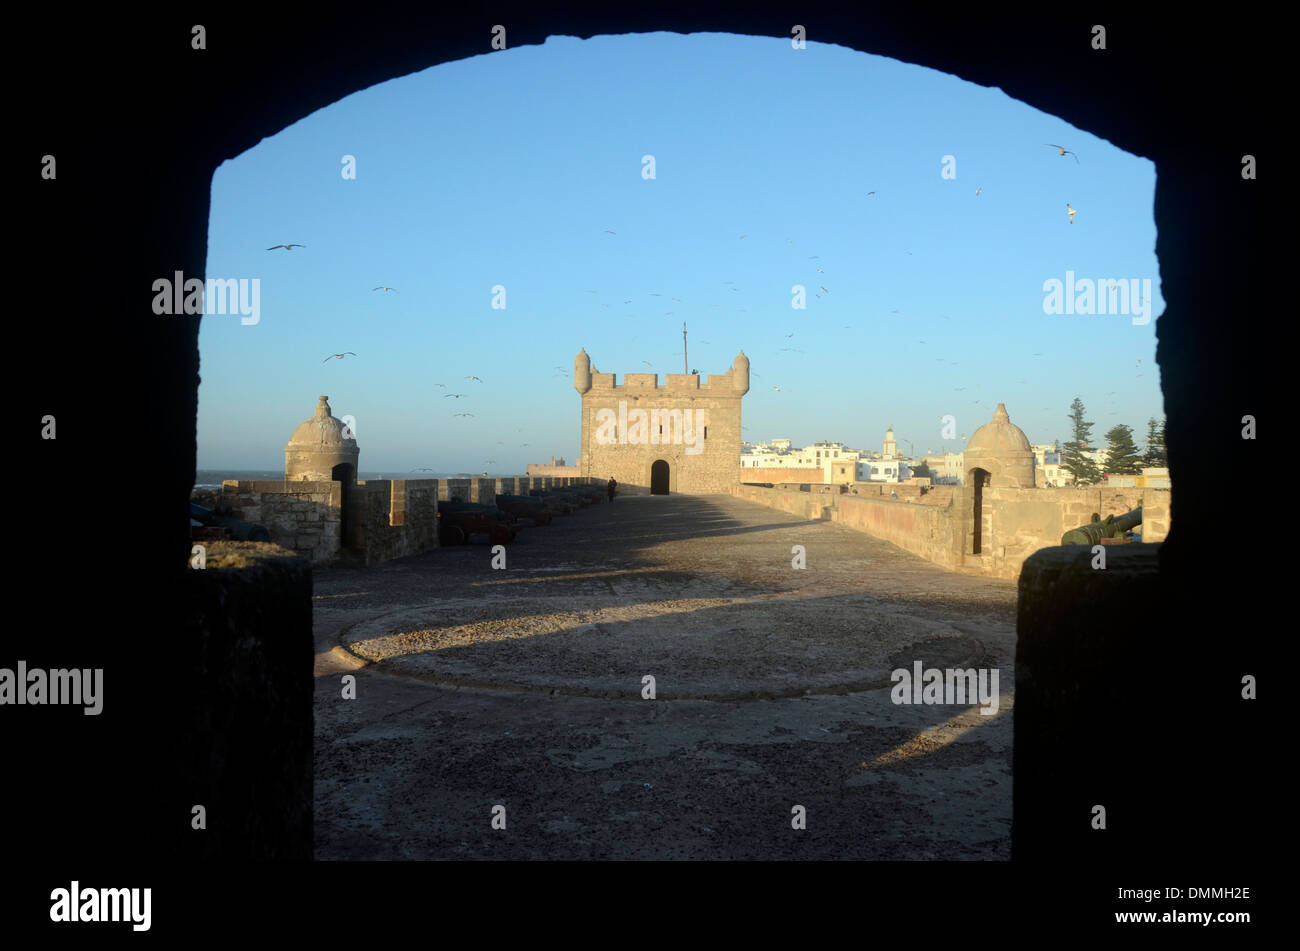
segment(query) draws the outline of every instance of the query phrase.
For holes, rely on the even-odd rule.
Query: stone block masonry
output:
[[[815,483],[803,486],[782,485],[770,489],[738,484],[730,494],[807,518],[826,518],[878,537],[946,568],[980,573],[999,578],[1017,579],[1026,560],[1038,550],[1059,546],[1063,533],[1088,522],[1094,512],[1102,516],[1123,514],[1141,505],[1144,521],[1140,534],[1144,542],[1163,542],[1170,527],[1170,489],[1102,488],[983,488],[977,507],[974,487],[935,487],[921,495],[919,487],[857,482],[846,492],[828,492],[825,485]],[[981,551],[973,552],[975,518],[981,521]]]
[[[368,566],[438,548],[437,503],[452,498],[493,505],[496,494],[527,494],[530,490],[589,483],[600,480],[564,477],[523,476],[502,478],[394,480],[367,480],[346,487],[342,482],[224,481],[221,501],[238,518],[267,527],[273,543],[305,558],[314,566],[323,566],[349,560]]]

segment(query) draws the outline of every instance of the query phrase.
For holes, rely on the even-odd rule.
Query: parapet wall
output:
[[[1102,516],[1123,514],[1141,505],[1143,509],[1143,523],[1139,531],[1144,543],[1162,542],[1167,536],[1170,523],[1170,489],[1104,487],[1050,489],[987,488],[983,490],[986,529],[982,547],[983,560],[996,577],[1017,578],[1026,559],[1041,548],[1060,546],[1063,533],[1089,523],[1094,512]]]
[[[816,468],[753,467],[740,467],[738,479],[742,482],[773,483],[825,483],[823,470]]]
[[[1064,532],[1089,523],[1093,511],[1102,516],[1122,514],[1142,505],[1144,521],[1140,533],[1144,542],[1161,542],[1167,537],[1170,524],[1170,490],[1101,487],[1045,489],[984,488],[980,504],[982,525],[980,554],[973,553],[974,487],[933,486],[922,494],[922,486],[869,483],[855,483],[846,490],[815,483],[800,486],[788,484],[772,488],[738,485],[730,494],[807,518],[825,518],[872,535],[949,569],[962,569],[1013,580],[1019,577],[1024,562],[1037,550],[1059,546]]]
[[[267,527],[273,543],[305,557],[314,565],[326,565],[348,558],[367,566],[437,548],[437,502],[455,498],[474,503],[493,504],[497,494],[528,494],[530,490],[599,482],[599,480],[577,477],[525,476],[521,477],[400,480],[366,480],[345,489],[341,482],[227,481],[222,484],[222,505],[230,508],[235,517]]]
[[[949,569],[960,568],[963,563],[963,522],[958,499],[950,498],[946,505],[926,504],[911,500],[846,495],[838,496],[832,517],[835,522],[873,535]]]
[[[440,480],[368,480],[359,483],[349,497],[353,528],[349,542],[350,548],[364,565],[369,566],[388,560],[420,553],[438,547],[437,530],[437,505]]]
[[[342,542],[342,484],[338,482],[225,480],[222,486],[222,505],[231,509],[234,517],[266,527],[274,544],[303,556],[314,564],[326,563],[338,557]]]
[[[742,484],[733,488],[732,492],[734,496],[756,502],[808,519],[818,520],[827,518],[834,505],[834,494],[827,492],[811,492],[789,487],[781,488],[767,488]]]

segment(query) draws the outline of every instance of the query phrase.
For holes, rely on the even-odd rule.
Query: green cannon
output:
[[[1142,509],[1141,507],[1119,516],[1109,515],[1102,519],[1098,513],[1093,513],[1091,523],[1067,532],[1062,536],[1061,545],[1097,545],[1103,539],[1119,538],[1142,523]]]

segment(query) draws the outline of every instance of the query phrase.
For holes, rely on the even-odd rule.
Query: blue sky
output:
[[[202,319],[198,468],[279,469],[288,436],[326,393],[337,416],[354,415],[363,471],[523,471],[524,463],[578,455],[580,398],[572,386],[573,357],[583,347],[601,372],[682,372],[682,320],[689,324],[690,365],[704,375],[725,372],[740,349],[752,359],[751,389],[742,406],[746,439],[834,440],[877,450],[891,423],[903,449],[961,449],[962,439],[941,440],[941,415],[953,414],[959,436],[988,421],[999,401],[1034,443],[1070,438],[1066,415],[1075,395],[1086,405],[1096,444],[1112,424],[1127,423],[1142,444],[1149,416],[1164,416],[1155,365],[1155,321],[1162,312],[1153,220],[1154,165],[1002,94],[925,68],[816,42],[797,52],[787,39],[659,33],[550,41],[450,63],[364,90],[297,123],[219,168],[213,178],[207,278],[261,278],[260,322],[217,316]],[[1124,316],[1049,316],[1043,312],[1044,280],[1150,278],[1154,299],[1148,325]],[[790,307],[795,284],[807,287],[807,310]],[[642,155],[655,156],[656,179],[642,179]],[[343,155],[356,158],[356,180],[341,177]],[[491,308],[496,284],[506,288],[506,309]],[[956,179],[940,177],[948,155],[955,157]],[[1044,143],[1062,143],[1080,157],[1061,156]],[[306,248],[266,251],[290,241]]]

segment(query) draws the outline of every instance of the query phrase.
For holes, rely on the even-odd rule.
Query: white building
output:
[[[869,482],[881,482],[896,483],[909,480],[912,476],[912,469],[905,460],[894,458],[877,460],[858,460],[856,467],[856,481]]]
[[[962,483],[964,472],[964,452],[949,452],[941,454],[929,454],[922,458],[930,470],[934,484],[942,484],[957,485]]]

